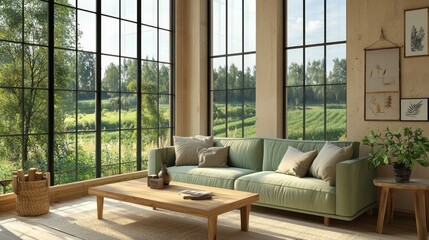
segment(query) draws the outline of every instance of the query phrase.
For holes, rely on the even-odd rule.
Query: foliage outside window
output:
[[[250,137],[255,135],[255,116],[256,112],[255,105],[256,55],[256,0],[210,0],[210,26],[209,39],[211,39],[211,46],[209,55],[210,65],[209,73],[210,119],[210,131],[214,136],[225,137]]]
[[[171,55],[172,50],[173,26],[171,22],[172,0],[146,0],[141,2],[141,11],[136,0],[124,0],[98,1],[102,5],[97,9],[97,0],[57,0],[53,1],[33,0],[1,0],[0,6],[0,179],[9,178],[14,169],[35,167],[46,172],[49,165],[53,165],[54,184],[58,184],[129,172],[146,168],[148,151],[153,147],[170,143],[174,127],[171,114],[173,107],[173,63]],[[49,64],[53,66],[53,79],[49,78]],[[48,15],[54,13],[54,22],[49,24]],[[53,42],[49,41],[50,30],[54,33]],[[53,102],[48,101],[50,92],[54,93]],[[49,132],[49,123],[53,125],[53,133]],[[49,51],[53,51],[53,58],[49,58]],[[47,149],[53,149],[53,157]],[[48,7],[53,3],[53,11]],[[102,174],[97,175],[97,167]],[[53,135],[54,141],[48,140]],[[55,111],[49,112],[51,106]],[[101,45],[97,48],[98,39]]]
[[[346,0],[295,0],[293,1],[285,1],[286,13],[285,21],[286,45],[285,53],[286,59],[285,99],[286,103],[286,137],[291,139],[336,140],[345,137],[346,131]]]

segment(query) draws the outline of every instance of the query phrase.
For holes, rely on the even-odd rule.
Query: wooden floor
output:
[[[354,231],[364,233],[368,233],[376,239],[417,239],[416,226],[414,214],[412,213],[395,212],[394,216],[393,223],[385,224],[382,235],[375,233],[377,218],[377,214],[375,210],[372,216],[364,214],[351,222],[331,219],[330,227],[342,230]],[[323,219],[322,217],[290,212],[274,209],[256,206],[252,206],[252,211],[256,211],[260,213],[303,221],[320,224],[320,226],[323,226]],[[46,237],[46,229],[40,229],[34,228],[31,229],[34,239],[77,239],[75,238],[70,238],[60,231],[54,232],[49,232],[55,236]],[[13,211],[8,213],[0,213],[0,219],[16,218]],[[74,199],[70,207],[72,207],[81,201]],[[2,239],[1,234],[1,225],[0,228],[0,239]],[[83,197],[81,202],[88,198]],[[68,218],[67,214],[61,217]]]
[[[406,212],[394,212],[394,218],[392,223],[385,223],[383,229],[383,233],[384,234],[380,235],[380,239],[390,239],[390,237],[393,239],[405,239],[403,240],[411,239],[417,239],[417,232],[415,218],[414,213]],[[377,218],[377,209],[374,209],[372,216],[364,214],[352,221],[346,221],[331,219],[330,226],[332,227],[359,232],[376,232]],[[297,217],[301,219],[306,219],[307,221],[311,221],[311,219],[318,218],[313,216],[302,214],[297,214]]]
[[[383,229],[383,234],[381,235],[376,234],[375,236],[380,236],[380,239],[401,239],[406,240],[417,239],[417,231],[414,213],[408,212],[396,212],[394,214],[394,218],[392,223],[385,223]],[[372,215],[364,214],[352,221],[346,221],[334,219],[330,219],[330,227],[359,232],[372,233],[376,233],[377,217],[377,209],[374,209]],[[323,223],[323,218],[321,217],[275,209],[255,206],[252,210],[262,211],[268,214],[282,216],[286,216],[293,219],[306,221],[316,223]]]

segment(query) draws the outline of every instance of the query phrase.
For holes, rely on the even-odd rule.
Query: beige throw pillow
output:
[[[343,161],[351,158],[353,151],[352,145],[347,147],[341,148],[328,142],[327,142],[320,151],[310,167],[309,171],[312,176],[319,178],[329,183],[329,185],[334,186],[336,183],[336,164]]]
[[[274,172],[281,173],[301,177],[305,176],[311,164],[317,155],[317,150],[310,151],[305,153],[293,147],[289,146],[279,165],[277,170]]]
[[[197,152],[199,161],[199,163],[198,167],[228,167],[227,162],[228,157],[229,147],[212,147],[208,148],[198,148]]]
[[[175,166],[192,165],[198,165],[199,162],[197,152],[197,148],[208,148],[213,146],[213,136],[204,136],[199,135],[192,137],[187,137],[173,136],[173,138],[175,149],[176,159]]]

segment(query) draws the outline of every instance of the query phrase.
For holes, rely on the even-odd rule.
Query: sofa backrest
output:
[[[326,141],[297,140],[296,140],[282,139],[264,139],[263,160],[262,171],[276,171],[283,157],[286,152],[288,147],[291,146],[304,152],[315,150],[320,151],[326,142]],[[328,141],[336,146],[343,147],[348,146],[353,143],[353,152],[352,159],[359,157],[359,142],[351,141]]]
[[[214,142],[214,146],[220,147],[221,146],[229,146],[228,166],[249,169],[257,171],[262,171],[263,149],[263,139],[257,138],[215,138]]]

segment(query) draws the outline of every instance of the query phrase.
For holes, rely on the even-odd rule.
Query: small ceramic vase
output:
[[[169,184],[171,180],[171,176],[166,164],[163,164],[161,170],[158,174],[159,179],[160,178],[163,178],[164,184],[164,186],[169,185]]]

